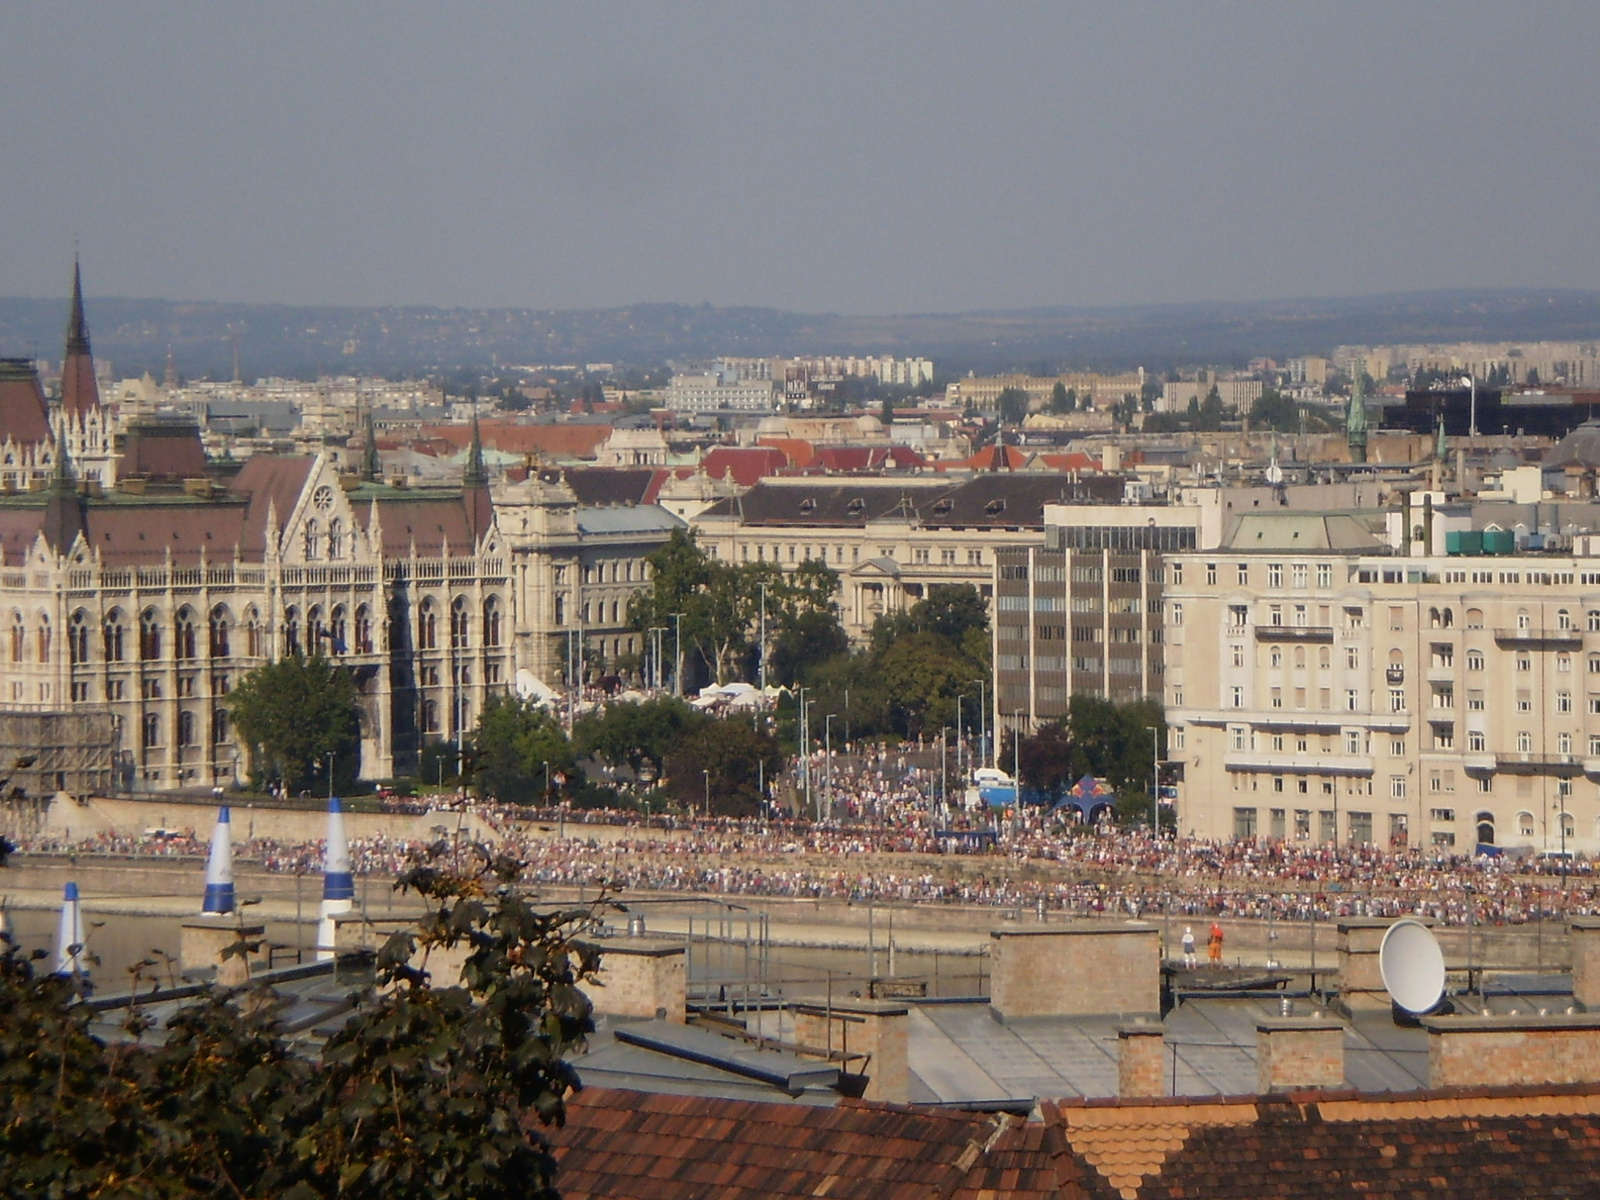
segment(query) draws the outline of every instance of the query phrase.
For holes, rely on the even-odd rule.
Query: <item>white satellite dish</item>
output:
[[[1408,1013],[1424,1014],[1437,1006],[1443,994],[1446,970],[1442,951],[1430,930],[1420,922],[1407,918],[1395,922],[1386,932],[1380,945],[1379,963],[1382,979],[1395,1004]]]

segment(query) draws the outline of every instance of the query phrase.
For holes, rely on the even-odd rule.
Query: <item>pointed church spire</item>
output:
[[[465,467],[463,483],[465,489],[486,487],[488,483],[487,471],[484,463],[479,425],[477,416],[475,411],[471,421],[471,437],[467,462]]]
[[[84,311],[80,263],[75,254],[71,306],[65,346],[65,357],[70,358],[76,355],[89,356],[91,352],[86,320]]]
[[[364,444],[359,476],[362,482],[375,482],[382,476],[381,461],[378,449],[373,417],[369,407],[364,416]]]
[[[84,310],[80,263],[75,255],[74,264],[72,298],[63,357],[60,395],[62,411],[70,417],[81,419],[99,407],[99,397]]]

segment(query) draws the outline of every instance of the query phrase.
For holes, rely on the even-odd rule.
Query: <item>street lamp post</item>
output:
[[[709,820],[709,769],[702,768],[702,772],[704,780],[704,803],[703,816]]]
[[[956,701],[957,731],[957,765],[958,775],[965,779],[965,774],[962,767],[964,738],[963,725],[963,702],[966,696],[962,694],[957,696]]]
[[[767,585],[763,582],[760,586],[760,615],[759,638],[760,666],[760,685],[761,689],[764,695],[768,685],[768,658],[766,609]]]
[[[1461,377],[1461,382],[1470,388],[1469,415],[1469,437],[1475,439],[1477,435],[1476,416],[1476,382],[1475,375]]]
[[[977,684],[980,688],[980,714],[979,767],[984,767],[988,766],[987,747],[987,706],[986,702],[987,686],[986,681],[980,678],[969,681]]]
[[[673,694],[682,697],[681,671],[682,667],[681,628],[682,613],[672,613],[675,624],[675,645],[674,682]]]
[[[833,794],[832,771],[833,762],[831,752],[831,722],[838,714],[830,713],[825,715],[825,757],[826,777],[825,786],[826,812],[829,819],[833,817]]]
[[[1152,836],[1159,837],[1159,732],[1158,727],[1146,726],[1146,730],[1152,734]]]

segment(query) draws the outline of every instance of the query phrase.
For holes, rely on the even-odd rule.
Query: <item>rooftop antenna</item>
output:
[[[1382,979],[1395,1005],[1413,1016],[1428,1013],[1439,1005],[1445,984],[1445,964],[1441,949],[1431,931],[1422,923],[1409,917],[1395,922],[1384,934],[1379,951],[1379,963]]]

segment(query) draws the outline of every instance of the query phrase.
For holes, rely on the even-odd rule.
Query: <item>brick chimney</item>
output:
[[[686,968],[685,945],[682,941],[637,937],[609,939],[602,943],[598,986],[585,989],[596,1014],[643,1019],[662,1018],[679,1024],[685,1021],[686,991]]]
[[[851,998],[844,1001],[835,1000],[826,1008],[813,1005],[797,1006],[794,1011],[794,1037],[802,1046],[868,1055],[865,1064],[857,1060],[840,1064],[845,1070],[865,1073],[868,1081],[862,1099],[905,1104],[909,1099],[908,1030],[908,1006],[901,1002]]]
[[[1443,1016],[1422,1018],[1421,1024],[1429,1036],[1429,1088],[1590,1083],[1600,1080],[1600,1013],[1567,1015]]]
[[[1160,962],[1159,931],[1152,925],[1133,921],[1117,924],[1089,924],[1041,929],[992,931],[991,936],[991,1013],[1001,1021],[1038,1016],[1084,1016],[1088,1015],[1159,1016],[1160,1007]]]
[[[1345,1086],[1344,1043],[1344,1026],[1338,1019],[1324,1016],[1262,1018],[1257,1023],[1258,1093],[1265,1094],[1304,1089],[1337,1089]]]
[[[265,945],[265,926],[258,924],[241,926],[225,919],[214,919],[182,923],[180,934],[180,968],[184,973],[215,969],[215,984],[225,987],[243,986],[249,982],[252,971],[264,969],[267,960],[260,951]],[[258,947],[258,952],[247,956],[226,955],[226,950],[241,940]]]
[[[1337,958],[1339,970],[1339,995],[1342,1005],[1348,1010],[1381,1008],[1387,1010],[1393,1005],[1383,982],[1379,962],[1379,951],[1384,934],[1395,923],[1393,919],[1375,918],[1348,918],[1337,922]]]
[[[1159,1097],[1166,1095],[1165,1076],[1166,1057],[1164,1039],[1164,1028],[1160,1023],[1139,1024],[1122,1025],[1118,1030],[1118,1096],[1127,1099]]]
[[[1577,917],[1570,921],[1570,941],[1572,960],[1573,994],[1578,1003],[1590,1011],[1600,1010],[1600,917]]]

